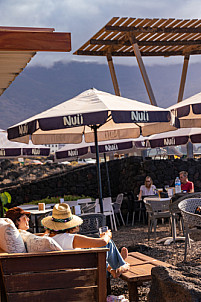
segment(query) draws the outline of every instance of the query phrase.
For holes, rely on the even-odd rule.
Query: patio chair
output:
[[[77,201],[78,205],[82,206],[81,207],[81,211],[83,214],[86,213],[95,213],[95,201],[91,201],[93,200],[91,198],[88,198],[84,199],[78,199]]]
[[[119,222],[117,214],[119,214],[121,218],[123,224],[125,227],[125,223],[121,212],[121,206],[123,201],[124,195],[125,194],[121,193],[119,194],[118,194],[115,201],[112,206],[113,206],[114,213],[118,223],[120,226],[120,222]]]
[[[141,221],[141,216],[143,220],[143,223],[145,223],[145,213],[146,211],[145,206],[143,202],[143,200],[135,200],[134,195],[132,191],[131,191],[127,193],[128,205],[128,211],[127,216],[126,223],[128,226],[129,218],[130,214],[132,214],[132,226],[134,225],[135,221],[135,214],[138,213],[138,220]]]
[[[178,206],[181,211],[182,216],[184,221],[185,233],[185,244],[184,261],[186,261],[187,251],[187,247],[188,243],[190,248],[191,247],[190,240],[190,234],[196,233],[200,233],[201,236],[201,229],[199,229],[201,226],[201,215],[197,214],[195,214],[195,211],[198,206],[201,206],[201,198],[188,198],[180,202]]]
[[[111,197],[106,197],[108,198],[103,198],[103,213],[105,216],[109,216],[110,217],[111,229],[117,231],[116,221],[113,208],[112,204],[112,200]],[[100,213],[100,208],[99,199],[96,199],[96,203],[95,210],[96,213]]]
[[[180,193],[176,195],[172,198],[172,202],[171,202],[169,207],[171,215],[172,221],[172,238],[169,239],[166,243],[166,244],[170,244],[172,242],[181,241],[185,241],[185,235],[183,218],[181,214],[181,212],[178,206],[178,205],[181,201],[186,199],[187,197],[188,196],[188,198],[201,198],[201,192],[194,192],[192,193],[188,193],[188,195],[187,196],[185,192],[185,194]],[[177,236],[176,231],[176,224],[178,221],[179,230],[183,232],[183,237],[179,236]]]
[[[147,199],[145,197],[144,201],[146,209],[148,216],[148,240],[150,240],[150,234],[152,231],[152,226],[154,226],[154,238],[156,241],[156,228],[158,219],[170,218],[171,215],[169,209],[170,199],[166,199],[158,201],[159,200],[155,200]]]
[[[99,234],[99,228],[106,225],[106,218],[104,214],[98,213],[92,213],[90,214],[83,214],[79,216],[79,217],[83,219],[83,223],[80,226],[79,234],[85,235],[89,235],[96,236]]]

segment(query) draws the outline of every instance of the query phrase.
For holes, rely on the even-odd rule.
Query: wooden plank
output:
[[[141,74],[146,88],[150,101],[151,104],[155,106],[157,106],[157,103],[152,89],[151,84],[149,80],[149,78],[144,65],[139,48],[137,44],[131,35],[130,39],[136,59],[137,59],[138,65],[140,69]]]
[[[201,28],[197,28],[191,27],[187,28],[183,27],[182,28],[178,27],[159,27],[161,28],[149,27],[145,28],[145,27],[142,28],[134,26],[127,27],[121,26],[113,26],[107,25],[106,27],[105,25],[105,30],[111,31],[115,31],[139,33],[150,33],[148,32],[157,33],[182,33],[180,34],[187,33],[201,33]]]
[[[130,252],[126,260],[128,262],[129,262],[130,265],[134,265],[143,264],[144,262],[144,260],[140,259],[137,258],[131,255],[130,256]]]
[[[170,56],[175,56],[184,55],[184,52],[182,51],[169,51],[151,52],[147,51],[147,52],[142,51],[141,54],[141,56],[147,56],[145,57],[154,56],[154,57],[161,56],[167,57]],[[79,51],[78,49],[77,54],[79,55],[83,55],[102,56],[106,56],[107,54],[107,52],[103,51],[97,51],[99,52],[93,51]],[[112,51],[111,54],[112,56],[116,56],[121,57],[119,56],[126,57],[131,57],[135,56],[134,52],[132,51],[125,52],[119,51]],[[188,52],[190,55],[194,55],[201,54],[201,50],[199,49]]]
[[[97,301],[100,302],[105,302],[107,297],[107,288],[106,271],[106,255],[102,254],[98,254],[98,279],[97,283],[98,287],[97,296]]]
[[[81,287],[96,286],[97,274],[97,269],[88,269],[84,270],[53,271],[38,273],[14,274],[4,276],[4,282],[6,289],[6,291],[10,293],[14,292],[29,291],[34,291],[51,289]],[[101,290],[102,285],[101,283],[100,290]],[[106,271],[104,275],[106,277]]]
[[[0,26],[0,31],[24,31],[39,32],[52,32],[56,29],[52,28],[43,28],[27,27],[12,27]]]
[[[116,74],[114,67],[113,60],[112,62],[112,57],[109,53],[107,56],[107,58],[108,64],[110,72],[110,73],[112,80],[115,93],[115,95],[120,96],[120,94],[121,96],[120,91],[117,79]]]
[[[136,275],[140,275],[144,276],[151,275],[151,269],[156,266],[154,265],[150,263],[151,264],[147,264],[135,266],[131,268],[131,271],[135,273]]]
[[[100,29],[93,37],[94,39],[100,36],[104,31],[104,27]],[[118,17],[114,17],[106,24],[111,25],[116,22],[119,18]],[[87,42],[83,44],[80,48],[80,50],[84,50],[89,44],[89,41],[87,41]],[[77,54],[77,51],[73,53],[73,54]]]
[[[61,269],[92,268],[97,267],[97,255],[88,253],[89,254],[58,254],[60,255],[54,254],[46,254],[46,257],[38,255],[34,257],[29,257],[28,253],[26,257],[19,258],[17,257],[11,258],[1,259],[2,267],[4,274],[9,274],[14,272],[17,273],[32,272],[36,272],[54,270]]]
[[[163,40],[164,41],[156,40],[152,41],[152,40],[147,41],[145,40],[141,41],[136,39],[137,44],[140,46],[155,46],[153,47],[160,46],[178,46],[183,45],[181,46],[188,45],[186,46],[193,45],[199,45],[201,44],[201,40],[171,40],[167,41]],[[129,46],[131,45],[130,41],[116,40],[101,40],[91,39],[90,42],[91,44],[96,45],[108,45],[113,46],[118,45],[125,46]]]
[[[129,301],[133,301],[137,302],[139,301],[138,296],[138,292],[137,285],[136,283],[132,283],[128,282],[129,297]]]
[[[6,296],[8,296],[8,301],[11,302],[42,302],[46,301],[55,302],[64,302],[69,301],[78,302],[82,301],[83,302],[96,302],[97,288],[98,287],[90,287],[86,288],[77,288],[63,289],[51,290],[35,291],[16,293],[10,293]]]
[[[71,51],[71,34],[69,33],[45,32],[22,32],[4,31],[0,31],[0,50],[17,51]]]

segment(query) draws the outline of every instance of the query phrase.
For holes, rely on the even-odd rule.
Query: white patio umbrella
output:
[[[183,128],[201,127],[201,93],[198,93],[168,108],[179,120],[180,124],[180,127]]]
[[[100,205],[102,210],[102,195],[98,148],[98,141],[113,139],[132,138],[139,137],[140,133],[144,135],[150,135],[154,133],[160,133],[160,127],[157,126],[149,132],[149,127],[143,128],[148,123],[155,123],[159,122],[170,123],[171,119],[170,111],[164,109],[143,103],[110,94],[105,92],[99,91],[93,88],[84,92],[70,100],[66,101],[61,104],[32,117],[20,123],[13,126],[8,129],[8,136],[9,140],[20,141],[27,142],[30,136],[34,144],[43,143],[51,144],[58,143],[81,143],[83,134],[86,142],[95,142],[96,150],[97,168],[99,184]]]
[[[151,137],[146,138],[146,146],[148,146],[152,148],[173,146],[184,145],[188,143],[190,141],[194,143],[198,143],[201,142],[201,128],[182,128],[176,130],[154,135],[149,136]]]
[[[129,153],[136,151],[137,149],[134,144],[134,139],[121,139],[123,140],[118,140],[102,141],[98,143],[98,147],[99,155],[105,156],[104,157],[106,170],[109,196],[111,196],[111,192],[110,179],[108,167],[106,159],[106,155],[122,154]],[[68,144],[66,145],[62,148],[55,152],[55,160],[56,162],[60,162],[66,160],[70,161],[75,160],[79,158],[95,158],[96,154],[96,149],[94,145],[94,143],[87,143],[83,140],[80,144]]]
[[[22,157],[26,157],[45,156],[49,156],[50,152],[50,148],[40,145],[35,145],[31,142],[28,144],[13,142],[9,141],[7,138],[7,133],[4,129],[0,129],[0,158],[7,158]]]
[[[163,133],[152,135],[148,137],[135,140],[135,144],[137,148],[159,148],[168,147],[168,155],[170,150],[169,147],[173,147],[183,145],[187,145],[188,147],[188,143],[201,143],[201,128],[182,128],[174,131],[170,131]],[[187,146],[187,156],[189,156],[189,151]],[[193,151],[193,146],[192,148],[192,153]]]
[[[96,154],[96,150],[94,144],[95,143],[87,143],[83,140],[80,144],[68,144],[63,147],[57,151],[55,153],[55,161],[72,160],[74,160],[80,158],[94,158]],[[136,151],[136,148],[134,143],[136,139],[121,139],[123,140],[118,140],[102,141],[98,143],[98,147],[99,155],[104,155],[104,154],[108,155],[121,154],[130,153]]]
[[[160,126],[161,131],[159,132],[161,133],[169,131],[176,130],[176,128],[201,128],[201,92],[199,93],[194,95],[178,103],[167,108],[167,109],[171,111],[171,112],[175,118],[175,123],[176,124],[172,125],[169,123],[161,123]],[[149,125],[145,125],[145,129],[144,129],[146,132],[146,127],[148,127],[149,131],[153,131],[154,127],[157,125],[153,124]],[[201,136],[197,142],[197,143],[201,142]],[[199,136],[198,135],[196,139],[197,141]]]

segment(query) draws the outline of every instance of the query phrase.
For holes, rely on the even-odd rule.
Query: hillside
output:
[[[94,63],[71,62],[67,64],[57,63],[52,68],[38,67],[27,67],[16,79],[7,90],[0,98],[0,128],[5,129],[12,125],[64,101],[92,87],[112,93],[114,92],[108,66]],[[180,76],[183,65],[177,64],[178,65],[156,66],[148,67],[147,70],[158,105],[162,107],[168,107],[176,102],[179,88]],[[131,66],[115,65],[118,80],[122,96],[149,103],[149,100],[138,67]],[[201,91],[201,64],[190,64],[187,78],[187,82],[185,92],[185,98]]]

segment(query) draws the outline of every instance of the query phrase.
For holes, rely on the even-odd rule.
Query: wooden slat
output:
[[[144,260],[140,259],[137,258],[132,256],[129,254],[126,260],[126,261],[130,263],[130,265],[135,265],[144,263]]]
[[[0,26],[0,31],[22,31],[37,32],[52,32],[56,29],[52,28],[42,28],[26,27],[10,27]]]
[[[104,254],[98,254],[98,284],[97,301],[100,302],[105,302],[107,297],[107,290],[106,277],[105,279],[106,273],[106,255]]]
[[[100,29],[93,37],[95,39],[100,35],[101,35],[102,32],[104,32],[104,27]],[[119,19],[118,17],[114,17],[106,24],[111,25],[115,22],[115,21]],[[83,50],[86,48],[89,43],[89,41],[85,42],[87,43],[84,43],[80,49]],[[76,52],[73,53],[76,54]]]
[[[60,33],[54,32],[56,33],[48,32],[26,32],[0,31],[0,50],[17,51],[28,51],[26,50],[33,51],[71,51],[71,37],[70,33]]]
[[[97,273],[97,269],[88,269],[84,270],[77,270],[59,271],[55,271],[36,273],[17,274],[5,275],[4,280],[6,291],[10,293],[14,292],[29,291],[34,291],[51,289],[81,287],[96,286]]]
[[[130,33],[134,34],[136,39],[141,42],[138,43],[141,54],[145,56],[161,56],[184,55],[187,51],[191,54],[200,54],[199,48],[200,44],[200,39],[195,40],[196,36],[201,34],[201,20],[191,19],[150,19],[148,18],[144,19],[140,18],[136,19],[132,18],[119,18],[112,22],[108,22],[105,27],[101,29],[101,33],[98,35],[94,35],[89,41],[85,43],[85,48],[82,47],[73,54],[82,55],[96,55],[98,56],[107,55],[108,51],[111,55],[118,56],[131,56],[132,51],[129,45],[129,41],[126,36]],[[183,47],[177,47],[178,45]]]
[[[42,291],[35,291],[16,293],[10,293],[6,296],[8,296],[8,301],[11,302],[41,302],[45,301],[56,302],[71,302],[69,301],[78,302],[95,302],[98,300],[96,299],[97,293],[97,287],[90,287],[86,288],[80,288],[62,289]]]
[[[34,257],[29,257],[29,256],[21,258],[13,257],[14,258],[1,259],[2,267],[4,274],[9,274],[14,272],[17,273],[34,272],[47,271],[56,269],[61,269],[84,268],[92,268],[97,267],[97,254],[91,254],[89,258],[89,254],[84,254],[80,256],[75,254],[63,254],[57,255],[52,254],[48,254],[44,257],[38,255]]]

